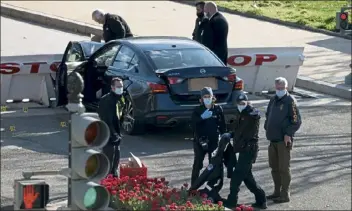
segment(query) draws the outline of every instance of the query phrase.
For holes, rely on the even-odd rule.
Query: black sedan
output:
[[[207,48],[195,41],[180,37],[137,37],[111,41],[105,44],[93,42],[70,42],[66,50],[56,78],[57,106],[67,105],[67,74],[71,71],[77,71],[83,76],[84,80],[83,102],[88,110],[93,111],[97,108],[100,97],[110,91],[110,82],[113,77],[129,78],[124,82],[126,86],[131,84],[126,90],[127,117],[122,125],[127,134],[135,134],[142,133],[146,125],[163,126],[173,127],[179,124],[187,124],[190,120],[191,114],[195,106],[199,105],[200,91],[204,86],[212,87],[218,104],[223,106],[227,123],[234,121],[238,113],[236,109],[235,99],[243,90],[243,81],[236,76],[236,70],[226,66]]]

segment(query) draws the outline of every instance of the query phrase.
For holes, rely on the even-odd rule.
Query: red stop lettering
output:
[[[264,61],[265,62],[272,62],[276,60],[277,58],[277,56],[272,54],[257,54],[256,56],[256,60],[255,65],[258,66],[262,65]]]
[[[14,63],[1,63],[0,66],[1,68],[0,73],[3,74],[14,74],[19,72],[20,70],[20,64]]]
[[[39,68],[41,64],[46,64],[46,62],[29,62],[27,63],[23,63],[23,65],[31,65],[30,73],[37,73],[39,72]]]
[[[232,55],[234,56],[230,56],[227,61],[229,65],[234,66],[244,66],[250,63],[252,59],[250,56],[244,55]],[[236,63],[236,58],[243,58],[243,61],[239,63]]]

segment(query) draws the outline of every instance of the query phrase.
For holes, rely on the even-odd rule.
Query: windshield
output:
[[[159,69],[174,69],[178,68],[197,67],[204,67],[208,66],[223,67],[224,65],[212,54],[208,51],[204,49],[171,49],[169,50],[158,50],[148,51],[144,52],[151,58],[158,70]]]

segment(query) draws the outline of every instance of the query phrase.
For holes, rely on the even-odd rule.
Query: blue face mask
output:
[[[245,109],[247,105],[237,105],[237,107],[239,111],[240,112],[241,112]]]
[[[283,97],[286,93],[286,90],[276,90],[276,94],[279,98]]]
[[[205,105],[210,105],[212,102],[212,98],[203,98],[203,101]]]
[[[114,92],[118,95],[121,95],[123,92],[123,88],[122,87],[120,88],[115,88]]]

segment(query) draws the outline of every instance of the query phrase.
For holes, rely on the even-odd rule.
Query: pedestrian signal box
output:
[[[110,132],[106,123],[100,120],[98,114],[94,113],[75,113],[71,115],[71,210],[103,210],[107,208],[110,200],[110,196],[108,191],[104,186],[100,185],[100,181],[108,175],[110,168],[110,163],[107,157],[101,151],[108,141],[110,136]]]
[[[45,208],[49,200],[49,185],[45,183],[45,181],[44,180],[36,179],[24,179],[20,180],[15,180],[14,189],[14,210],[45,210]]]

